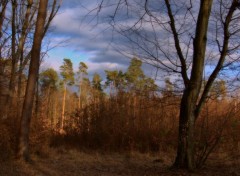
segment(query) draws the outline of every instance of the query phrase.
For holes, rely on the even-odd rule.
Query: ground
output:
[[[4,161],[0,161],[0,176],[160,176],[158,175],[165,176],[198,176],[202,175],[211,176],[226,176],[230,175],[235,176],[240,176],[240,165],[233,164],[229,165],[214,161],[209,163],[208,165],[199,170],[192,172],[188,172],[180,170],[173,170],[169,169],[173,160],[174,156],[172,155],[162,153],[154,154],[142,154],[134,152],[130,153],[111,153],[105,154],[97,152],[81,152],[73,150],[56,149],[44,153],[37,153],[32,155],[32,162],[27,164],[23,162],[14,160]]]

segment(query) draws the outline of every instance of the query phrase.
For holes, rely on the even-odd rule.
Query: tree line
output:
[[[65,58],[60,68],[60,76],[53,68],[49,68],[40,73],[39,78],[39,85],[40,91],[38,92],[39,96],[47,97],[48,105],[56,95],[56,93],[62,92],[61,98],[55,99],[57,101],[62,100],[61,105],[62,103],[61,119],[57,121],[59,121],[59,130],[64,132],[64,124],[66,113],[65,111],[66,107],[66,98],[71,95],[74,103],[68,111],[74,112],[76,110],[81,110],[87,106],[91,102],[98,101],[103,98],[112,98],[116,97],[120,94],[127,93],[133,96],[141,96],[146,98],[150,98],[158,94],[158,87],[155,83],[153,79],[146,76],[143,71],[141,67],[142,65],[142,61],[136,58],[133,58],[126,72],[119,70],[105,70],[106,77],[104,81],[98,73],[94,73],[91,81],[89,80],[88,73],[88,66],[83,62],[79,63],[78,71],[74,74],[72,60]],[[51,106],[48,106],[48,109],[46,111],[48,114]],[[57,112],[51,112],[55,114]]]

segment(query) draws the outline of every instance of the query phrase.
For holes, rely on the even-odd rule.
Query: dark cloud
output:
[[[54,35],[52,35],[53,41],[60,38],[63,40],[68,40],[67,45],[63,50],[69,50],[66,52],[74,52],[85,53],[88,57],[87,61],[89,65],[90,71],[91,73],[96,72],[102,72],[106,69],[119,69],[123,70],[127,68],[130,62],[131,54],[134,55],[134,49],[137,48],[132,47],[127,37],[122,36],[116,29],[114,30],[109,24],[104,22],[110,22],[111,18],[110,14],[113,14],[115,8],[107,8],[103,11],[101,13],[99,17],[95,16],[97,11],[93,11],[92,13],[88,14],[88,12],[96,7],[96,1],[92,0],[84,2],[80,2],[79,0],[69,0],[67,1],[63,1],[62,7],[59,13],[53,21],[52,26],[54,29]],[[123,28],[128,26],[132,26],[135,22],[134,18],[136,17],[133,13],[129,13],[126,17],[127,11],[119,11],[117,19],[120,25],[118,26]],[[153,75],[151,68],[147,67],[143,68],[151,71],[146,71],[149,75]],[[128,53],[124,55],[119,53],[118,51],[125,52],[123,51],[128,51]],[[124,35],[128,35],[132,37],[129,33],[124,33]],[[136,12],[142,9],[135,9],[135,13]],[[142,14],[134,13],[140,15]]]
[[[121,65],[126,66],[129,64],[129,59],[117,52],[113,50],[111,51],[99,51],[94,57],[89,59],[91,62],[99,63],[110,62],[116,63]]]
[[[82,17],[80,17],[84,15],[84,12],[79,12],[79,8],[70,8],[69,6],[65,7],[63,3],[64,10],[57,15],[52,24],[52,26],[55,28],[53,38],[57,38],[68,39],[68,42],[66,43],[67,47],[72,49],[73,52],[81,52],[88,53],[92,56],[87,59],[91,62],[102,64],[103,63],[115,63],[121,65],[128,66],[129,60],[125,56],[116,51],[117,45],[119,46],[124,45],[125,42],[123,38],[113,33],[113,30],[106,24],[100,24],[94,27],[94,25],[85,20],[82,21]],[[73,3],[77,3],[76,1]]]

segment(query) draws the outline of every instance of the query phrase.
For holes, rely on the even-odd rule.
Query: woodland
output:
[[[51,23],[58,14],[62,2],[58,0],[0,0],[0,7],[0,175],[138,175],[240,175],[240,125],[239,76],[240,58],[239,54],[240,42],[240,0],[198,0],[194,2],[190,0],[139,1],[129,0],[122,0],[112,1],[104,0],[95,2],[95,8],[90,9],[84,20],[94,17],[91,21],[96,27],[101,23],[106,23],[111,27],[114,34],[120,35],[128,41],[125,46],[128,50],[120,48],[124,58],[129,55],[129,64],[126,70],[113,69],[105,70],[105,76],[96,73],[89,75],[89,66],[83,61],[79,62],[77,66],[78,70],[74,70],[73,60],[67,56],[63,56],[61,65],[58,69],[50,68],[39,69],[49,49],[46,41],[50,32],[54,35],[54,30],[51,31]],[[153,77],[148,75],[144,67],[145,63],[158,70],[157,75]],[[98,21],[107,12],[111,12],[102,22]],[[113,42],[118,39],[113,36]],[[157,78],[161,78],[161,83]]]

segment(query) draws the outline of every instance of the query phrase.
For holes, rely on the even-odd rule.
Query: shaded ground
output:
[[[208,166],[196,171],[191,173],[179,170],[177,171],[170,170],[169,167],[171,165],[173,157],[162,154],[155,155],[134,153],[130,154],[110,154],[88,153],[81,153],[73,150],[69,151],[61,149],[57,149],[59,150],[54,150],[46,154],[33,155],[33,162],[30,164],[26,164],[22,162],[18,161],[10,162],[11,161],[4,162],[0,162],[0,176],[70,176],[142,176],[155,176],[159,175],[174,176],[186,176],[190,175],[195,176],[203,175],[212,176],[230,176],[228,175],[236,176],[240,175],[240,165],[234,164],[221,164],[220,162],[214,161],[210,162]]]

